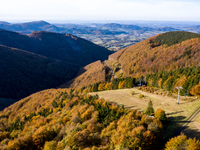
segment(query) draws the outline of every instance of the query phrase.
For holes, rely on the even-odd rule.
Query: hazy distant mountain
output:
[[[179,29],[177,29],[170,27],[161,27],[163,28],[158,28],[154,30],[157,31],[165,31],[163,32],[170,31],[179,31]]]
[[[2,23],[0,23],[0,28],[3,29],[7,30],[14,31],[27,34],[28,33],[30,33],[36,31],[51,31],[58,32],[62,29],[60,28],[59,28],[44,21],[35,21],[33,22],[24,23],[18,24]]]
[[[135,25],[126,25],[114,23],[108,23],[110,24],[105,24],[101,26],[104,27],[108,27],[113,29],[124,28],[125,29],[138,30],[143,29],[139,26]]]
[[[127,32],[121,31],[116,31],[102,30],[95,28],[85,26],[75,25],[67,25],[61,26],[60,24],[60,27],[56,26],[44,21],[37,21],[24,23],[18,24],[12,24],[5,22],[2,21],[2,24],[0,21],[0,29],[3,29],[18,32],[25,34],[29,34],[35,31],[49,31],[59,33],[77,34],[87,34],[104,35],[108,35],[123,34]]]
[[[11,23],[9,23],[4,21],[0,21],[0,25],[7,25]]]

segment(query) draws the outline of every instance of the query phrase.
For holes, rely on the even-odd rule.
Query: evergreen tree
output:
[[[152,115],[154,112],[153,104],[151,100],[150,100],[148,104],[148,107],[146,109],[144,113],[148,115]]]

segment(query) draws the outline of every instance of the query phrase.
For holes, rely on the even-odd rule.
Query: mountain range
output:
[[[0,28],[3,29],[18,32],[25,34],[29,34],[35,31],[49,31],[53,32],[60,33],[79,34],[86,34],[105,35],[111,35],[124,34],[128,34],[126,30],[138,31],[138,32],[142,33],[146,31],[175,31],[180,30],[170,27],[163,27],[157,28],[145,27],[141,27],[136,25],[132,25],[120,24],[114,23],[102,24],[95,26],[68,24],[56,24],[54,25],[44,21],[36,21],[24,23],[20,23],[14,24],[2,21],[0,23]]]

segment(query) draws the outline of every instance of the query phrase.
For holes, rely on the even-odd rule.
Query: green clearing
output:
[[[185,123],[185,122],[194,111],[200,107],[200,100],[196,99],[193,100],[195,101],[183,101],[184,97],[181,97],[180,100],[179,105],[176,103],[178,99],[174,99],[170,97],[159,95],[153,94],[146,92],[135,89],[137,88],[133,88],[131,89],[124,89],[105,91],[91,93],[92,95],[97,94],[104,99],[118,104],[119,105],[124,105],[125,108],[129,108],[139,110],[137,111],[143,112],[146,108],[150,99],[152,100],[155,111],[159,108],[163,109],[165,112],[168,118],[171,120],[168,125],[165,129],[166,133],[166,138],[169,138],[174,135],[175,131]],[[189,137],[193,137],[195,133],[196,134],[199,134],[198,130],[199,132],[198,126],[200,129],[200,116],[193,120],[193,124],[197,125],[194,128],[191,124],[188,124],[186,131],[188,130],[188,132],[183,132]],[[144,96],[143,98],[139,99],[139,94],[143,94]],[[130,93],[131,91],[135,91],[135,95],[131,95]],[[196,137],[200,139],[200,135]],[[194,134],[190,136],[191,133]]]

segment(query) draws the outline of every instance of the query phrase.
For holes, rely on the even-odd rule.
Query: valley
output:
[[[11,23],[0,21],[0,28],[3,29],[21,33],[24,34],[30,34],[36,31],[45,31],[58,33],[71,34],[83,38],[92,42],[96,44],[104,47],[112,51],[116,51],[139,42],[155,35],[171,31],[187,31],[196,33],[200,33],[200,29],[196,22],[184,22],[180,23],[174,22],[145,22],[143,23],[139,21],[134,22],[130,23],[129,22],[109,23],[76,23],[78,24],[72,23],[51,23],[44,21],[37,21],[22,23]]]

